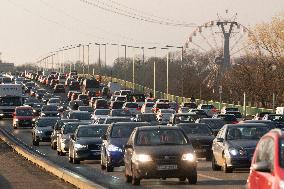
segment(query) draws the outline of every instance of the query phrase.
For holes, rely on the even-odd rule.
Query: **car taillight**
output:
[[[234,121],[234,122],[231,123],[233,124],[238,124],[239,122],[238,121]]]
[[[218,110],[215,108],[212,109],[213,112],[217,112]]]
[[[123,110],[127,111],[130,109],[126,108]]]
[[[140,111],[142,109],[139,107],[136,109]]]

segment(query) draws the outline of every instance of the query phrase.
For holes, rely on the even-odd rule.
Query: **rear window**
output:
[[[138,108],[138,104],[134,103],[127,103],[125,106],[125,107],[130,108]]]
[[[77,137],[94,137],[96,138],[101,137],[106,133],[107,127],[105,126],[97,126],[95,127],[82,127],[78,129],[77,133]]]
[[[116,125],[112,127],[111,136],[113,138],[129,138],[132,132],[137,126],[136,125],[132,125],[126,124],[128,125]]]
[[[154,105],[154,103],[148,103],[147,102],[146,107],[153,107]]]
[[[203,105],[202,104],[201,109],[213,109],[216,108],[212,105]]]
[[[205,123],[209,125],[211,127],[209,128],[216,129],[221,129],[226,123],[225,124],[224,120],[220,119],[210,119],[206,120],[208,119],[205,119],[201,120],[201,123]]]
[[[156,107],[160,109],[169,109],[170,108],[169,104],[157,104],[157,106]]]
[[[226,108],[226,111],[239,111],[238,108]]]

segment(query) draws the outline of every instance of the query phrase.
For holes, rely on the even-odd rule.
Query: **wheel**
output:
[[[17,129],[17,126],[15,125],[12,126],[14,127],[12,128]]]
[[[206,161],[211,161],[212,159],[212,152],[208,152],[206,155]]]
[[[125,178],[127,183],[131,183],[132,181],[132,176],[126,175],[125,173]]]
[[[197,171],[195,166],[192,170],[192,171],[187,179],[188,179],[189,184],[196,184],[197,182]]]
[[[215,171],[220,171],[221,170],[221,166],[217,165],[217,163],[215,159],[214,155],[212,155],[212,170]]]
[[[141,179],[137,178],[138,177],[133,176],[132,181],[132,185],[140,185],[140,183]]]
[[[39,141],[34,139],[33,140],[32,142],[34,146],[39,146]]]
[[[108,166],[108,162],[106,166],[106,171],[109,172],[113,172],[114,171],[114,167],[113,167],[109,165]]]
[[[73,158],[71,156],[70,149],[69,152],[68,159],[69,163],[72,163],[73,162]]]
[[[228,167],[226,162],[226,158],[224,161],[224,163],[222,167],[224,173],[232,173],[233,172],[233,168],[232,167]]]
[[[187,179],[184,177],[183,177],[179,178],[180,183],[181,182],[183,182]]]
[[[72,157],[73,161],[73,164],[80,164],[80,162],[77,158],[76,160],[75,153],[74,151],[73,154],[73,159]]]

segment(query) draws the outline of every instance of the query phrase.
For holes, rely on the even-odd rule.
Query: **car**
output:
[[[53,90],[54,93],[65,93],[65,89],[63,84],[56,84]]]
[[[85,122],[86,123],[90,122],[91,124],[91,113],[86,111],[79,111],[73,110],[75,111],[70,111],[68,117],[70,119],[77,119],[81,122]]]
[[[79,110],[77,109],[81,106],[85,106],[85,105],[82,101],[78,100],[74,100],[73,102],[73,100],[69,102],[69,109],[72,110]]]
[[[94,109],[92,107],[88,106],[79,106],[78,109],[80,111],[86,111],[90,113],[93,113],[94,111]]]
[[[138,105],[137,103],[133,102],[125,102],[122,108],[123,110],[128,111],[129,111],[132,116],[134,116],[139,113],[141,112],[141,110]]]
[[[284,115],[282,114],[266,114],[263,118],[262,120],[269,120],[273,121],[276,125],[276,128],[284,129]]]
[[[181,129],[177,127],[146,126],[135,128],[125,146],[125,153],[124,157],[126,182],[130,182],[134,185],[140,185],[140,181],[143,179],[154,179],[179,178],[180,181],[185,181],[187,177],[189,184],[197,184],[197,161],[195,153],[190,141]]]
[[[173,114],[175,114],[175,110],[171,109],[159,109],[156,114],[156,118],[159,122],[163,122],[167,123],[169,122],[172,115]]]
[[[116,96],[114,100],[115,101],[119,101],[126,102],[127,98],[126,96]]]
[[[46,104],[49,99],[53,97],[53,95],[49,93],[48,93],[44,94],[44,96],[42,98],[42,102]]]
[[[32,130],[32,143],[34,146],[38,146],[40,142],[50,142],[51,140],[51,136],[53,129],[54,126],[59,118],[57,117],[40,117],[35,123],[35,125],[33,129]]]
[[[212,154],[212,144],[215,137],[212,130],[210,128],[207,124],[201,123],[180,123],[176,125],[176,126],[182,129],[185,133],[191,142],[198,158],[206,158],[207,161],[211,160]]]
[[[227,114],[229,111],[229,113],[232,112],[239,112],[239,109],[235,107],[223,107],[221,110],[221,114]]]
[[[218,111],[214,105],[210,104],[199,104],[197,108],[198,109],[204,110],[209,117],[212,117],[213,115],[218,113]]]
[[[47,105],[51,105],[60,106],[61,102],[60,98],[50,98],[47,103]]]
[[[170,107],[168,103],[162,102],[156,102],[153,107],[152,110],[153,113],[158,113],[156,112],[160,109],[169,109]]]
[[[170,102],[168,103],[170,107],[170,109],[176,110],[175,111],[176,113],[179,109],[179,104],[176,102]]]
[[[283,150],[284,143],[283,139],[284,133],[279,129],[273,129],[262,137],[258,143],[252,160],[250,171],[247,181],[246,185],[248,189],[280,189],[284,187],[284,182],[283,184],[284,176],[284,158],[283,154],[284,148]]]
[[[80,90],[80,83],[78,81],[74,80],[72,80],[69,85],[69,89],[72,90]]]
[[[103,141],[101,149],[101,168],[102,170],[106,169],[108,173],[109,172],[113,172],[114,168],[115,167],[119,167],[124,165],[123,157],[124,155],[123,151],[123,147],[127,142],[133,130],[137,127],[145,126],[149,126],[149,123],[141,122],[115,122],[117,123],[112,123],[108,128],[106,133],[103,137]]]
[[[253,119],[256,120],[262,120],[265,115],[268,114],[273,114],[270,112],[259,112],[261,113],[257,113],[254,117]]]
[[[37,90],[36,93],[35,97],[40,100],[41,100],[43,96],[47,93],[47,90],[42,88],[41,88]]]
[[[58,107],[55,105],[44,105],[41,110],[41,115],[39,116],[44,117],[52,117],[56,116],[54,117],[59,117],[60,115],[59,110],[58,112]]]
[[[69,150],[69,144],[71,135],[74,134],[75,130],[77,129],[80,124],[80,122],[66,122],[68,123],[64,123],[60,131],[57,135],[57,154],[61,156],[67,155],[66,154]]]
[[[213,141],[212,148],[212,169],[215,171],[220,170],[222,166],[222,168],[225,173],[230,173],[234,171],[234,169],[241,168],[249,168],[250,166],[254,151],[255,151],[256,145],[260,138],[270,130],[268,126],[264,124],[248,123],[242,123],[240,124],[227,124],[222,127]]]
[[[71,135],[71,139],[69,145],[69,162],[72,163],[77,164],[81,162],[79,161],[90,160],[100,160],[101,158],[101,149],[102,139],[101,139],[105,134],[107,130],[108,126],[109,125],[100,124],[96,124],[98,125],[83,125],[85,126],[80,125],[75,132],[74,135]]]
[[[122,108],[124,104],[124,102],[122,101],[111,101],[109,108],[110,109],[122,109]]]
[[[167,99],[158,99],[157,98],[156,103],[168,103],[171,102]]]
[[[85,106],[89,105],[89,100],[87,95],[82,94],[78,95],[78,98],[76,99],[83,101],[83,102],[85,105]]]
[[[246,120],[239,122],[242,123],[261,123],[266,125],[270,127],[270,130],[275,129],[277,125],[276,124],[276,123],[270,120]]]
[[[120,90],[120,96],[125,96],[132,93],[132,91],[130,90]]]
[[[130,117],[132,116],[130,111],[125,109],[114,109],[110,110],[109,116],[118,117]]]
[[[95,111],[94,109],[93,115],[92,113],[91,119],[95,121],[93,122],[95,122],[99,119],[103,117],[107,117],[109,115],[110,111],[109,109],[96,109]]]
[[[20,107],[16,107],[15,112],[13,114],[13,128],[16,129],[20,127],[31,127],[33,126],[35,122],[35,118],[33,114],[33,108],[29,106],[18,106]]]
[[[198,115],[200,119],[201,118],[209,118],[209,117],[205,111],[201,109],[189,109],[188,112],[190,113],[194,113]]]
[[[234,114],[216,114],[211,118],[220,118],[224,120],[226,124],[235,124],[239,123],[239,122]]]
[[[81,91],[73,91],[71,97],[71,101],[73,101],[78,100],[78,96],[83,93],[79,92]]]
[[[74,92],[79,92],[77,91],[68,90],[70,91],[67,93],[67,100],[70,101],[71,101],[71,98]]]
[[[196,109],[197,107],[196,103],[194,102],[183,102],[181,105],[181,107],[187,107],[189,109]]]
[[[58,149],[57,148],[57,139],[58,135],[60,132],[62,127],[65,123],[74,122],[78,122],[78,120],[74,119],[61,119],[57,121],[53,128],[53,131],[51,135],[51,148],[54,150]]]
[[[214,134],[217,134],[222,127],[226,124],[224,120],[220,118],[199,118],[201,119],[197,119],[196,122],[197,123],[203,123],[208,124],[211,129],[213,130]]]
[[[137,114],[135,118],[134,117],[134,121],[139,122],[147,122],[151,124],[149,125],[155,126],[153,125],[158,125],[159,123],[156,118],[156,115],[153,113],[144,113],[140,114]]]
[[[197,114],[193,113],[174,113],[176,114],[172,114],[169,121],[169,124],[174,125],[181,123],[193,123],[200,117]]]
[[[91,97],[89,102],[89,106],[93,107],[96,100],[98,99],[102,99],[102,97]]]
[[[107,100],[103,99],[97,99],[93,105],[94,109],[108,109],[108,104]]]
[[[141,108],[141,113],[152,113],[152,109],[155,103],[153,102],[146,102],[148,103],[144,103]]]

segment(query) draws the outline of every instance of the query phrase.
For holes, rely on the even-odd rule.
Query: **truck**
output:
[[[13,115],[17,106],[22,106],[23,104],[23,92],[22,85],[20,84],[0,84],[0,118],[11,118]]]

